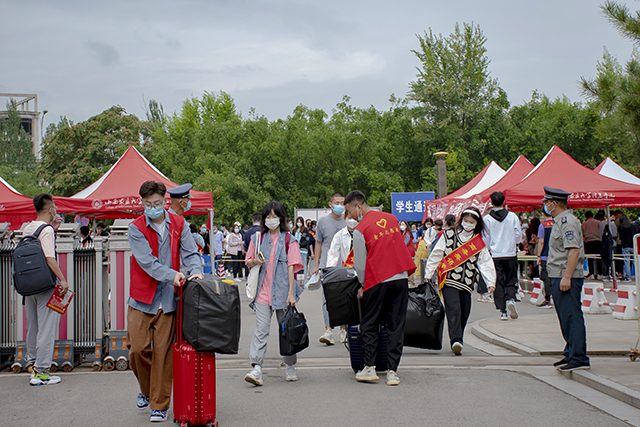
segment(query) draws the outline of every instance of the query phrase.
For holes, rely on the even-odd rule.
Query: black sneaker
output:
[[[584,364],[568,363],[565,365],[560,367],[558,371],[565,372],[571,372],[575,370],[583,370],[590,369],[590,364]]]
[[[562,359],[553,363],[553,367],[557,367],[568,364],[569,362],[569,360],[565,358]]]

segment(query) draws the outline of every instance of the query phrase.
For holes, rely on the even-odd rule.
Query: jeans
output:
[[[630,267],[631,261],[631,257],[633,253],[633,247],[622,247],[622,253],[624,257],[624,266],[623,273],[626,281],[627,280],[631,280],[631,271]]]

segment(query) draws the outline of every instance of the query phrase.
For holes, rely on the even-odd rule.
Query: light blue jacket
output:
[[[288,259],[285,247],[285,237],[287,233],[280,232],[276,245],[275,255],[276,256],[271,294],[271,305],[274,310],[281,309],[285,309],[287,305],[287,298],[289,290],[288,275]],[[252,306],[260,293],[267,267],[270,261],[271,247],[271,238],[267,232],[262,240],[260,250],[265,258],[265,263],[260,269],[256,293],[256,297],[252,303]],[[294,296],[297,302],[303,291],[297,283],[296,283],[294,283]],[[252,238],[255,246],[258,237],[262,234],[258,231]]]

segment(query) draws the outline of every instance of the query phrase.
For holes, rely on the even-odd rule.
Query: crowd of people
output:
[[[608,222],[603,212],[586,212],[582,224],[567,206],[569,193],[546,186],[541,217],[519,216],[505,208],[504,193],[492,193],[490,207],[484,214],[474,207],[465,208],[458,217],[426,218],[423,224],[411,224],[369,207],[365,194],[355,189],[345,196],[335,192],[327,202],[331,213],[316,220],[287,218],[284,207],[277,201],[268,202],[260,212],[253,213],[251,227],[236,221],[229,230],[225,223],[199,226],[187,222],[182,215],[189,210],[191,183],[167,191],[162,182],[146,181],[139,190],[145,212],[128,226],[128,236],[132,252],[130,293],[128,303],[127,327],[130,365],[141,387],[136,402],[138,409],[150,409],[150,421],[166,421],[171,393],[171,346],[175,339],[175,289],[187,279],[203,279],[203,254],[210,255],[216,265],[224,266],[229,277],[239,281],[255,268],[259,271],[256,294],[250,305],[257,317],[249,354],[252,368],[244,380],[259,387],[264,384],[262,369],[273,314],[280,323],[287,307],[297,305],[304,288],[299,283],[329,267],[352,267],[360,283],[361,315],[360,329],[365,366],[354,375],[357,382],[378,382],[375,363],[378,335],[382,324],[388,332],[386,384],[393,386],[401,384],[397,371],[401,359],[409,288],[419,285],[421,277],[440,291],[445,309],[451,350],[456,356],[463,353],[465,328],[471,311],[473,291],[478,291],[480,301],[493,302],[502,320],[518,320],[518,254],[524,252],[537,256],[537,263],[529,273],[540,276],[545,283],[545,300],[539,307],[555,308],[566,344],[562,359],[553,364],[561,370],[587,369],[591,365],[586,354],[586,332],[580,304],[585,253],[599,256],[588,261],[589,275],[595,277],[615,274],[611,256],[617,246],[623,255],[630,255],[636,227],[622,211],[615,211]],[[42,305],[50,292],[25,298],[27,321],[27,358],[34,366],[31,385],[56,384],[61,379],[49,373],[52,346],[59,317]],[[33,199],[39,218],[24,230],[26,236],[40,226],[59,222],[52,196],[43,193]],[[39,236],[47,261],[65,292],[69,288],[56,262],[53,230],[44,230]],[[318,341],[331,346],[335,341],[323,293],[322,309],[325,329]],[[93,234],[87,226],[80,229],[82,245],[90,245],[92,236],[109,235],[105,224],[99,222]],[[286,381],[297,381],[296,355],[283,356]],[[629,280],[632,272],[626,258],[622,266],[622,277]],[[339,327],[339,342],[347,341],[346,325]],[[165,193],[171,195],[171,209],[165,209]]]

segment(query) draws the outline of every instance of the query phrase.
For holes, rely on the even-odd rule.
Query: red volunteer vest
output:
[[[397,274],[407,271],[410,276],[415,271],[416,267],[402,236],[397,219],[391,214],[372,210],[364,216],[357,229],[363,234],[368,252],[365,273],[364,291],[365,291],[388,279]]]
[[[411,233],[411,231],[407,230],[402,235],[403,240],[404,240],[406,235],[409,234],[410,240],[408,245],[407,246],[408,251],[409,249],[409,253],[412,258],[415,256],[415,249],[413,241],[413,236]]]
[[[130,296],[137,301],[147,304],[151,304],[155,295],[158,281],[146,273],[139,265],[132,254],[131,260],[130,279],[131,277],[130,290]],[[175,214],[169,213],[165,211],[165,214],[170,214],[170,226],[171,268],[177,272],[180,272],[180,241],[181,235],[184,225],[184,218]],[[153,257],[158,257],[158,237],[156,232],[151,226],[147,227],[145,215],[142,215],[132,222],[142,233],[146,238],[151,248]]]

